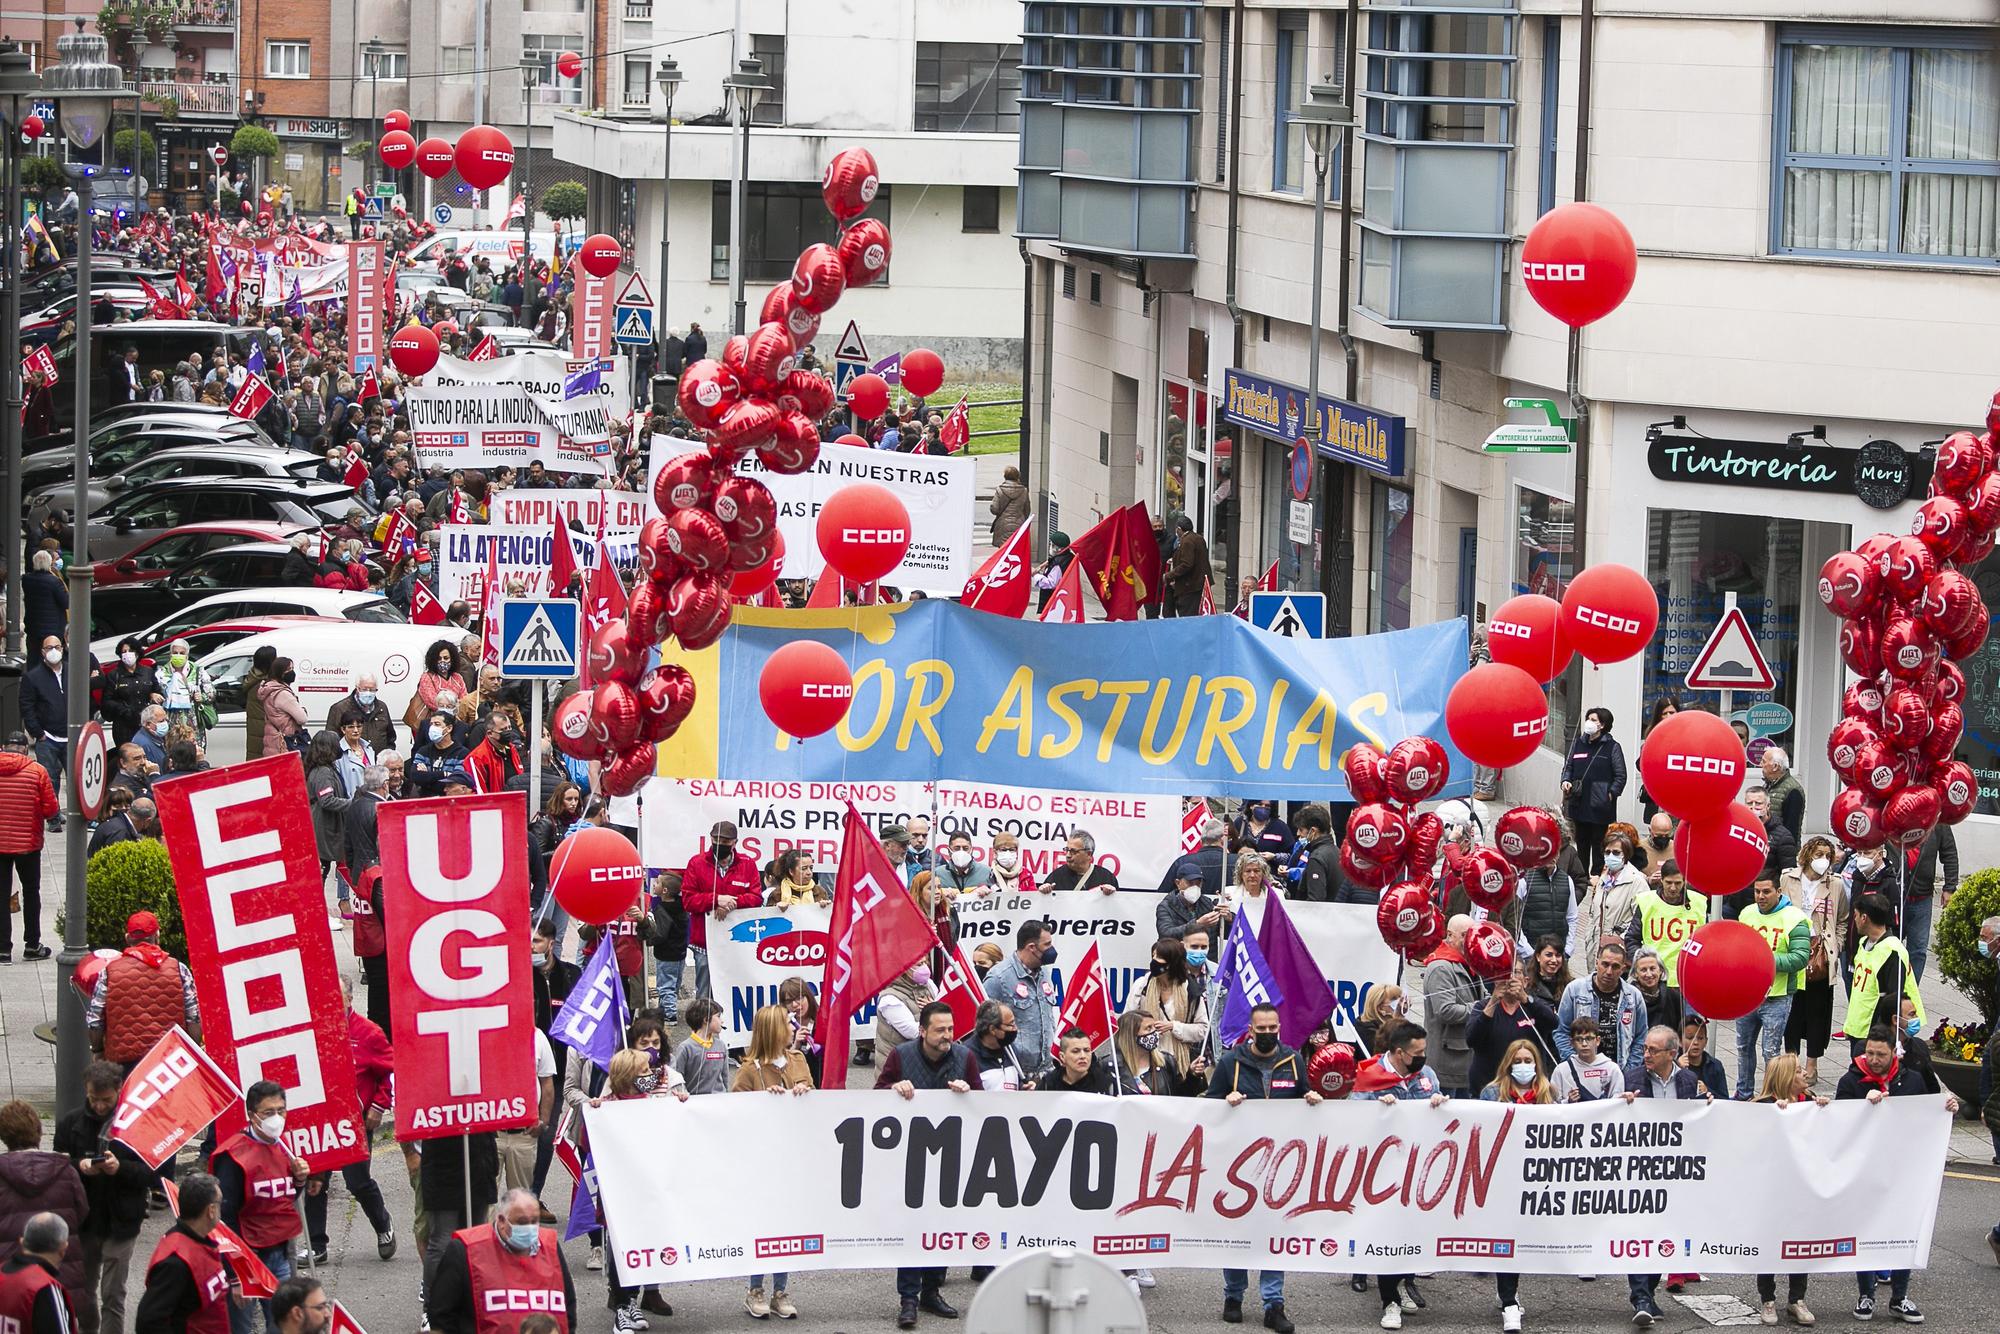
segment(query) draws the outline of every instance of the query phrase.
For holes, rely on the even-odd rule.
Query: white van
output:
[[[331,707],[351,691],[357,674],[371,674],[378,682],[378,697],[397,724],[397,749],[407,757],[413,744],[400,721],[415,691],[428,649],[440,639],[455,645],[463,635],[453,627],[400,624],[367,624],[331,620],[290,626],[241,638],[200,660],[215,688],[219,722],[208,738],[207,759],[211,766],[237,762],[244,758],[244,701],[241,686],[256,651],[267,644],[293,663],[297,678],[293,687],[306,711],[309,729],[323,728]]]
[[[483,254],[496,269],[518,261],[523,249],[522,233],[518,227],[508,230],[442,230],[424,240],[407,253],[405,267],[419,265],[442,269],[443,263],[454,255],[462,255],[469,261]],[[556,234],[551,231],[530,233],[534,256],[544,262],[553,259]]]

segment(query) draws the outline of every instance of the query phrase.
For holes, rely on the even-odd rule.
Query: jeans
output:
[[[31,949],[41,943],[41,913],[39,890],[42,852],[38,851],[16,854],[0,854],[0,953],[11,953],[13,947],[12,934],[12,913],[6,910],[7,883],[10,870],[19,887],[22,901],[23,943]]]
[[[1767,997],[1758,1009],[1736,1021],[1737,1073],[1735,1095],[1738,1100],[1746,1100],[1754,1096],[1758,1054],[1760,1048],[1766,1062],[1780,1054],[1792,1002],[1791,996]]]
[[[1261,1270],[1259,1276],[1259,1295],[1266,1309],[1284,1302],[1285,1271]],[[1246,1291],[1248,1282],[1248,1270],[1224,1268],[1223,1272],[1223,1293],[1226,1301],[1240,1301]]]
[[[1935,902],[1934,894],[1926,894],[1919,897],[1914,895],[1907,897],[1904,905],[1902,925],[1902,937],[1909,952],[1911,972],[1916,981],[1921,982],[1928,956]]]
[[[1892,1305],[1907,1298],[1912,1270],[1890,1270],[1891,1301]],[[1876,1292],[1878,1271],[1870,1270],[1857,1274],[1858,1295],[1872,1298]]]
[[[422,1280],[426,1293],[433,1289],[437,1267],[454,1233],[468,1226],[462,1208],[447,1210],[428,1210],[426,1220],[428,1224],[422,1258]]]
[[[264,1329],[270,1334],[278,1334],[269,1299],[258,1299],[254,1304],[236,1305],[232,1302],[229,1313],[232,1334],[253,1334],[256,1314],[261,1309]],[[291,1276],[293,1271],[289,1244],[281,1244],[267,1248],[252,1248],[279,1281]]]
[[[917,1300],[926,1291],[935,1293],[943,1280],[945,1272],[944,1267],[903,1267],[896,1270],[896,1290],[900,1300]]]
[[[533,1167],[531,1188],[539,1199],[541,1195],[553,1160],[553,1133],[546,1125],[540,1129]]]
[[[63,791],[63,780],[66,744],[43,739],[37,741],[35,747],[36,758],[47,773],[60,801]]]
[[[1787,1274],[1787,1304],[1802,1302],[1807,1297],[1809,1275],[1802,1273]],[[1776,1300],[1776,1280],[1774,1275],[1758,1274],[1757,1281],[1760,1302],[1772,1302]]]
[[[115,1239],[86,1233],[81,1237],[85,1277],[79,1321],[83,1334],[124,1334],[126,1326],[126,1299],[129,1270],[138,1238]]]
[[[372,1178],[372,1158],[366,1158],[342,1167],[340,1173],[349,1193],[361,1207],[369,1223],[378,1236],[391,1230],[392,1224],[379,1184]],[[330,1189],[324,1186],[318,1193],[310,1193],[303,1197],[308,1243],[314,1252],[325,1251],[328,1245],[327,1223]],[[368,1133],[366,1146],[372,1149],[373,1135]]]
[[[664,1016],[671,1021],[678,1021],[679,993],[686,965],[685,960],[655,960],[658,1006]]]
[[[769,1276],[771,1280],[769,1287],[774,1294],[787,1291],[788,1274],[783,1273],[774,1273]],[[750,1289],[758,1289],[763,1287],[763,1275],[752,1275],[747,1279],[747,1284]]]
[[[1654,1304],[1654,1297],[1660,1278],[1659,1274],[1628,1274],[1628,1295],[1633,1308],[1638,1309],[1643,1304]]]
[[[707,947],[691,946],[689,948],[689,959],[693,967],[693,992],[695,996],[712,998]]]

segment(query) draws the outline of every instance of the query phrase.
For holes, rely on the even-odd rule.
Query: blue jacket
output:
[[[1269,1058],[1259,1057],[1247,1038],[1219,1055],[1205,1097],[1223,1099],[1233,1092],[1240,1092],[1248,1099],[1279,1099],[1302,1098],[1309,1088],[1304,1057],[1296,1050],[1280,1045]]]
[[[38,660],[21,677],[19,704],[22,725],[34,743],[41,744],[50,734],[59,739],[67,738],[66,695],[60,669],[51,669],[46,662]]]
[[[1608,1036],[1602,1051],[1623,1069],[1635,1060],[1635,1052],[1643,1048],[1643,1034],[1647,1021],[1647,1010],[1643,999],[1635,986],[1621,979],[1616,1034]],[[1580,1013],[1596,1018],[1597,1010],[1595,999],[1590,994],[1594,979],[1587,976],[1575,980],[1565,989],[1558,1004],[1555,1040],[1559,1059],[1567,1059],[1574,1054],[1569,1035],[1570,1024]]]
[[[1700,1079],[1694,1070],[1676,1066],[1673,1081],[1678,1101],[1699,1101],[1703,1096],[1699,1090]],[[1644,1070],[1642,1062],[1636,1062],[1624,1071],[1626,1091],[1634,1093],[1640,1098],[1653,1098],[1650,1075]]]
[[[69,598],[64,581],[52,573],[31,569],[22,575],[21,591],[25,645],[31,659],[39,659],[41,640],[50,635],[63,635],[66,626]]]

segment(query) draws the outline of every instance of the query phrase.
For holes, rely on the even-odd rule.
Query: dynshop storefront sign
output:
[[[1319,401],[1321,417],[1318,451],[1323,457],[1355,465],[1388,478],[1402,477],[1405,467],[1405,419],[1322,394]],[[1304,389],[1231,367],[1227,372],[1221,416],[1224,422],[1294,445],[1305,437],[1307,393]]]
[[[1934,465],[1928,455],[1907,451],[1889,440],[1871,440],[1857,449],[1839,449],[1812,440],[1800,444],[1759,442],[1657,434],[1650,439],[1647,458],[1651,474],[1659,480],[1760,488],[1775,488],[1856,497],[1875,509],[1892,509],[1924,493]]]

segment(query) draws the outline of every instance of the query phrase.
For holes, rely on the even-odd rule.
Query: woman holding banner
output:
[[[1510,1044],[1493,1079],[1480,1092],[1480,1099],[1512,1106],[1550,1105],[1556,1102],[1543,1063],[1537,1040],[1519,1039]],[[1495,1272],[1497,1294],[1502,1310],[1502,1329],[1510,1333],[1522,1330],[1523,1312],[1518,1300],[1519,1275],[1511,1272]]]
[[[1000,892],[1008,894],[1036,892],[1038,888],[1031,872],[1022,862],[1018,839],[1011,833],[1002,832],[995,835],[991,853],[991,865],[993,884]]]
[[[815,1088],[803,1056],[793,1048],[789,1013],[783,1005],[762,1006],[753,1017],[750,1048],[732,1083],[731,1091],[802,1095]],[[751,1274],[745,1301],[746,1310],[754,1318],[763,1319],[775,1313],[780,1319],[793,1319],[798,1313],[787,1292],[788,1274],[773,1272],[771,1276],[771,1291],[767,1301],[762,1275]]]
[[[1773,1058],[1767,1063],[1762,1091],[1754,1103],[1774,1105],[1781,1112],[1786,1106],[1811,1102],[1824,1107],[1830,1100],[1813,1094],[1810,1081],[1806,1079],[1797,1054],[1785,1053]],[[1803,1272],[1787,1274],[1787,1314],[1796,1325],[1813,1326],[1817,1319],[1806,1305],[1809,1275]],[[1768,1325],[1778,1324],[1775,1275],[1760,1273],[1757,1277],[1762,1323]]]

